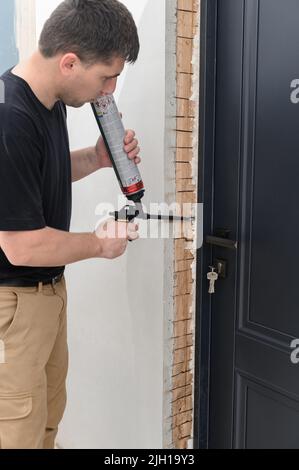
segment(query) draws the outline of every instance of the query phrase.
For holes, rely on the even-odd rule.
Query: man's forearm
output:
[[[99,159],[96,153],[95,147],[89,147],[84,149],[73,151],[71,153],[72,177],[72,181],[73,183],[80,180],[97,171],[100,169]]]
[[[52,267],[63,266],[87,259],[98,257],[101,255],[101,241],[92,233],[71,233],[57,230],[50,228],[45,229],[32,232],[22,232],[22,244],[20,247],[20,237],[18,240],[19,252],[15,252],[15,260],[17,265],[32,267]],[[21,236],[16,231],[16,237]]]

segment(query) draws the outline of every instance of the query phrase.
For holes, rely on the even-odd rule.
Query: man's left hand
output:
[[[135,138],[136,134],[133,130],[127,130],[125,135],[124,144],[124,150],[130,160],[133,160],[136,164],[140,164],[141,160],[139,156],[140,148],[138,145],[139,141]],[[100,137],[96,145],[96,155],[98,159],[99,163],[99,168],[107,168],[112,167],[112,165],[106,146],[102,137]]]

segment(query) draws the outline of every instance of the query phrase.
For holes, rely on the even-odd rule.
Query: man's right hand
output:
[[[99,253],[98,257],[103,258],[110,259],[114,259],[119,257],[123,255],[128,245],[128,240],[136,240],[139,238],[138,229],[138,224],[134,223],[121,222],[117,222],[111,218],[102,223],[96,230],[95,233],[96,236],[99,240]]]

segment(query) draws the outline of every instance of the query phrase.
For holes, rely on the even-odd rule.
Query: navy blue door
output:
[[[299,448],[299,364],[292,363],[290,343],[299,336],[299,298],[298,277],[299,255],[299,108],[293,87],[299,77],[299,0],[203,0],[203,30],[205,34],[202,47],[202,124],[201,133],[204,176],[200,196],[205,205],[205,237],[212,235],[236,242],[236,247],[226,248],[208,238],[199,256],[199,273],[204,281],[198,287],[198,392],[196,433],[198,446],[214,448]],[[206,275],[211,264],[217,267],[219,260],[226,263],[226,276],[216,281],[215,294],[209,296]]]

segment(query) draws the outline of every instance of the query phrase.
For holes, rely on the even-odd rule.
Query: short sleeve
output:
[[[31,132],[30,125],[25,119],[20,119],[18,115],[13,116],[13,113],[8,119],[4,119],[0,126],[0,231],[22,231],[42,229],[46,226],[43,213],[42,192],[42,175],[41,168],[42,152],[41,147],[37,142],[36,136]]]

